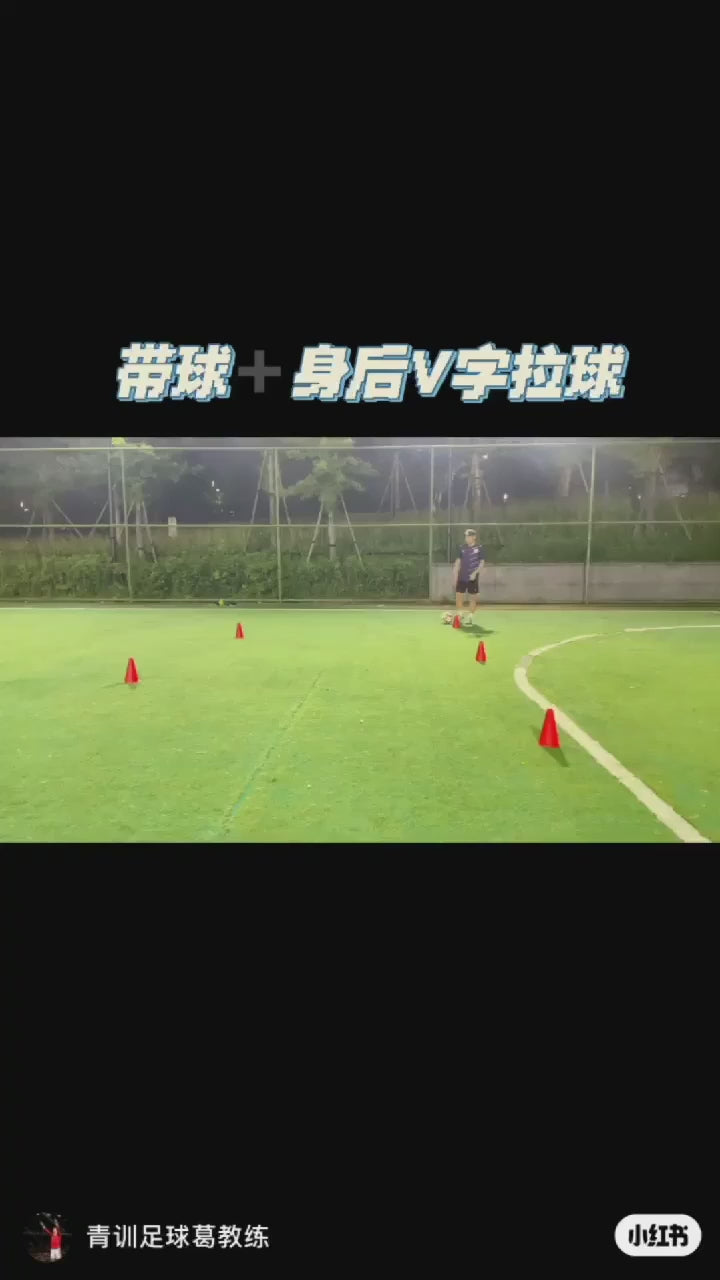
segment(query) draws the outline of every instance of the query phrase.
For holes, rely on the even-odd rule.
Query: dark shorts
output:
[[[456,592],[466,594],[477,594],[478,590],[478,580],[476,579],[469,581],[458,579],[456,586]]]

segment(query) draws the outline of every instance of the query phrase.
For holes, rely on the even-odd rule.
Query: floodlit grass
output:
[[[708,838],[720,842],[720,631],[697,626],[712,619],[693,615],[685,618],[685,625],[698,629],[654,631],[627,634],[614,632],[596,640],[584,641],[545,653],[533,662],[529,679],[550,700],[555,699],[574,720]],[[673,619],[665,617],[649,624],[644,615],[628,626],[673,626]],[[711,616],[720,624],[720,613]]]
[[[441,626],[440,609],[297,611],[251,609],[47,609],[0,609],[0,842],[174,843],[438,842],[478,851],[491,842],[678,843],[672,833],[569,738],[560,754],[537,747],[543,713],[514,686],[513,669],[527,651],[581,633],[600,631],[602,638],[565,646],[535,659],[529,680],[711,840],[720,840],[720,629],[624,634],[623,627],[720,624],[720,613],[692,610],[483,610],[478,615],[489,659],[485,667],[473,661],[481,630],[472,635]],[[122,683],[128,659],[136,659],[143,683],[133,689]],[[246,640],[234,639],[236,621],[245,624]]]

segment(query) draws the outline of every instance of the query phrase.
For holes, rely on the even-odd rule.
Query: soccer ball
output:
[[[445,612],[442,616],[442,620],[443,624],[448,625],[452,623],[454,615],[450,612]]]

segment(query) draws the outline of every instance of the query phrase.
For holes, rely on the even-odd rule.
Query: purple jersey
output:
[[[485,557],[484,549],[479,545],[471,546],[465,544],[460,548],[459,557],[461,562],[458,574],[458,580],[464,582],[470,581],[471,575],[478,569],[481,562],[483,562]]]

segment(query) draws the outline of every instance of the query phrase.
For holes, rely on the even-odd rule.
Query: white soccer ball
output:
[[[450,612],[445,612],[442,616],[442,620],[443,624],[448,625],[452,623],[454,615]]]

